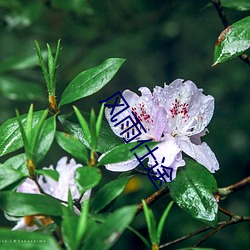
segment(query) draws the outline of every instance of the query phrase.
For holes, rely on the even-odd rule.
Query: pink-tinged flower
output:
[[[207,96],[202,93],[203,89],[197,89],[196,85],[190,81],[185,81],[178,79],[169,85],[165,85],[164,88],[156,86],[152,94],[147,87],[140,88],[142,95],[140,96],[126,89],[122,95],[129,105],[130,108],[119,114],[116,122],[112,121],[111,109],[106,108],[105,113],[107,119],[112,129],[117,136],[122,137],[127,141],[131,142],[135,141],[152,139],[155,141],[163,141],[157,145],[158,149],[154,151],[154,155],[158,163],[157,167],[153,157],[149,156],[148,165],[154,169],[158,173],[165,167],[172,169],[172,177],[167,181],[172,181],[176,176],[177,168],[186,164],[182,157],[182,152],[184,152],[201,164],[213,172],[219,168],[218,162],[214,154],[206,143],[202,142],[200,138],[206,133],[206,128],[212,117],[214,109],[214,98],[209,95]],[[129,140],[135,132],[131,129],[125,133],[122,132],[131,125],[119,122],[129,115],[133,117],[132,110],[145,129],[145,132],[141,128],[142,134],[130,141]],[[107,169],[113,171],[127,171],[135,168],[139,163],[137,159],[129,161],[106,165]]]
[[[79,191],[78,191],[74,177],[76,169],[82,165],[76,163],[74,159],[72,159],[67,163],[67,157],[64,157],[59,160],[55,169],[52,165],[48,168],[43,169],[49,169],[58,171],[59,176],[58,181],[46,176],[40,176],[38,179],[38,183],[45,193],[63,201],[68,201],[68,190],[70,190],[73,199],[79,199],[80,195]],[[16,226],[11,230],[20,230],[33,231],[38,229],[39,225],[42,226],[52,222],[49,217],[41,216],[25,216],[19,220]],[[15,190],[22,193],[41,194],[35,182],[28,178]],[[80,202],[82,202],[90,197],[90,189],[84,193],[84,194]],[[75,209],[76,213],[79,212]]]
[[[204,136],[207,130],[206,128],[212,118],[214,110],[214,98],[209,95],[204,95],[202,89],[197,89],[196,85],[191,81],[185,81],[181,79],[177,79],[169,85],[165,85],[164,88],[160,87],[155,87],[153,94],[155,101],[167,111],[167,125],[163,135],[169,134],[174,138],[176,143],[182,151],[204,166],[213,173],[219,169],[219,164],[214,154],[210,148],[205,142],[201,142],[201,137]]]
[[[126,130],[126,128],[131,126],[131,124],[126,124],[127,120],[117,126],[115,125],[120,121],[124,119],[128,116],[134,117],[132,110],[136,116],[145,130],[141,129],[142,134],[133,139],[131,142],[134,142],[140,140],[147,140],[151,139],[154,141],[162,141],[162,143],[158,144],[158,148],[153,155],[157,156],[157,160],[160,165],[153,170],[162,169],[161,164],[164,156],[166,160],[163,163],[164,166],[173,167],[172,178],[175,178],[177,167],[186,165],[181,156],[181,151],[176,144],[172,144],[168,142],[165,142],[164,133],[167,127],[167,114],[166,110],[155,101],[155,99],[149,89],[145,87],[139,89],[142,95],[140,96],[129,90],[125,90],[122,95],[127,102],[129,104],[130,108],[121,113],[117,117],[117,122],[112,122],[111,119],[112,116],[110,110],[112,109],[105,108],[105,114],[107,119],[112,129],[117,136],[122,137],[127,141],[134,135],[132,129],[125,133],[122,132]],[[121,171],[128,171],[134,169],[139,163],[137,159],[122,162],[112,164],[108,164],[105,166],[108,170],[120,172]],[[154,162],[153,158],[149,156],[149,165]],[[100,159],[104,156],[102,155]]]

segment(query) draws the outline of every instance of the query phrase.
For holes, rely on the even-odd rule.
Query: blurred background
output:
[[[100,107],[98,101],[106,98],[118,90],[122,91],[126,89],[137,91],[139,87],[146,86],[152,90],[154,86],[168,84],[177,78],[190,79],[200,88],[204,88],[204,93],[215,97],[216,103],[214,116],[208,128],[210,132],[204,139],[214,151],[220,163],[220,169],[215,175],[219,187],[225,187],[246,177],[250,172],[249,154],[250,150],[250,114],[249,110],[250,102],[249,66],[238,58],[226,63],[212,67],[214,44],[223,27],[215,9],[211,6],[207,6],[208,1],[156,0],[109,0],[103,1],[91,0],[0,0],[0,124],[15,115],[15,107],[22,113],[26,113],[31,102],[35,103],[35,110],[46,108],[46,90],[42,73],[37,63],[34,40],[38,41],[42,49],[46,50],[46,42],[54,49],[58,39],[61,39],[62,48],[59,58],[59,65],[57,73],[57,94],[58,100],[69,82],[81,71],[96,66],[108,58],[117,57],[126,58],[125,63],[111,82],[98,93],[75,103],[80,109],[88,112],[92,106],[97,111]],[[218,249],[247,249],[249,243],[250,223],[243,223],[225,229],[215,235],[202,246]],[[204,226],[200,223],[195,221],[176,206],[170,212],[161,243],[167,242]],[[141,176],[134,179],[122,197],[116,202],[117,206],[139,202],[154,192],[153,186],[147,178]],[[221,206],[236,214],[249,216],[250,208],[249,200],[250,196],[246,189],[232,195],[220,203]],[[145,249],[136,236],[126,232],[112,249]],[[65,153],[54,143],[51,151],[42,163],[41,167],[56,163]],[[157,201],[152,207],[158,219],[170,199],[166,196]],[[250,14],[249,12],[241,12],[225,9],[231,23],[236,21]],[[136,218],[133,226],[145,235],[147,235],[143,214]],[[174,249],[193,245],[199,238],[197,237],[168,249]],[[116,178],[117,174],[104,171],[106,178]],[[62,113],[72,112],[72,106],[62,107]],[[11,226],[5,219],[1,215],[1,224]],[[220,220],[227,219],[223,215]]]

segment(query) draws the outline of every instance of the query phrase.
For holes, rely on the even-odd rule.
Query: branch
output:
[[[250,176],[249,176],[236,183],[224,188],[219,188],[218,191],[219,195],[223,198],[227,198],[225,197],[232,193],[240,190],[250,185]]]
[[[226,15],[225,14],[225,13],[221,4],[220,0],[211,0],[211,2],[215,7],[221,20],[225,29],[226,28],[231,25],[230,24],[230,23]],[[239,57],[245,62],[249,65],[250,65],[250,60],[247,54],[241,54]]]
[[[230,225],[237,224],[243,222],[245,222],[250,221],[250,217],[248,216],[239,216],[235,215],[230,221],[227,221],[221,222],[219,226],[215,229],[210,232],[206,235],[193,246],[193,247],[197,247],[198,246],[208,239],[210,237],[219,231],[226,227]]]
[[[146,204],[149,205],[153,203],[158,199],[168,193],[169,193],[169,188],[166,186],[157,191],[147,198],[145,200]],[[137,205],[137,208],[136,215],[142,211],[143,209],[143,204],[141,203]]]
[[[194,236],[204,232],[212,228],[209,226],[202,228],[196,231],[184,236],[174,240],[166,243],[159,246],[159,248],[164,248],[178,243]]]
[[[238,224],[238,223],[250,221],[250,217],[245,216],[245,217],[234,215],[231,220],[218,223],[218,227],[210,232],[199,241],[193,246],[195,247],[199,245],[205,241],[207,239],[217,232],[226,227],[233,224]],[[159,248],[165,248],[183,241],[194,236],[209,230],[213,229],[212,227],[208,226],[207,226],[189,234],[174,240],[164,244],[160,245]]]

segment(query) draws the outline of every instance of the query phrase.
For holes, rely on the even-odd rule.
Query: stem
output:
[[[204,232],[212,228],[208,226],[206,227],[205,227],[196,231],[181,237],[172,241],[166,243],[159,246],[159,248],[164,248],[178,243],[194,236]]]
[[[210,232],[199,241],[193,246],[195,247],[199,245],[211,236],[222,229],[230,225],[234,224],[238,224],[238,223],[250,221],[250,217],[245,216],[245,217],[234,215],[230,221],[226,221],[220,222],[218,223],[218,227]],[[213,229],[212,227],[208,226],[181,237],[172,241],[166,243],[159,246],[159,248],[164,248],[178,243],[194,236],[207,231]]]
[[[169,188],[166,186],[157,191],[147,198],[145,200],[146,204],[149,205],[153,203],[158,199],[168,193],[169,193]],[[143,205],[141,202],[139,205],[138,203],[136,214],[140,213],[143,209]]]
[[[250,185],[250,176],[247,177],[236,183],[224,188],[219,188],[218,191],[219,195],[223,198],[225,198],[230,194],[234,192],[238,191]]]
[[[68,204],[69,203],[58,198],[56,198],[53,196],[49,194],[48,194],[45,192],[43,190],[36,178],[35,178],[33,179],[32,179],[36,184],[38,188],[40,193],[51,197],[52,198],[62,203]]]
[[[236,216],[227,210],[223,208],[219,207],[218,208],[219,212],[220,211],[231,218],[234,218],[232,217]]]
[[[225,13],[221,4],[221,1],[219,0],[211,0],[211,2],[215,7],[221,20],[225,29],[226,28],[231,25],[230,24],[230,23],[226,15],[225,14]],[[241,54],[239,57],[245,62],[249,65],[250,65],[250,60],[247,54]]]
[[[250,221],[250,217],[246,216],[239,216],[235,215],[230,221],[225,221],[221,223],[218,227],[210,232],[206,235],[193,246],[196,247],[203,243],[205,241],[210,237],[219,231],[226,227],[230,225],[241,223],[241,222],[245,222]]]

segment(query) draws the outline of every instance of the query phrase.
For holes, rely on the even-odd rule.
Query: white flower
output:
[[[209,95],[207,96],[202,93],[203,89],[197,89],[196,85],[190,81],[185,81],[178,79],[169,85],[165,85],[164,88],[156,86],[151,94],[149,89],[144,87],[139,89],[143,95],[139,96],[129,90],[125,90],[122,95],[131,108],[119,114],[116,118],[119,122],[129,115],[133,117],[132,110],[145,129],[141,129],[142,134],[130,141],[129,140],[135,132],[131,130],[124,132],[129,126],[124,123],[112,122],[110,109],[106,108],[105,113],[107,119],[111,127],[115,134],[129,142],[152,139],[155,141],[163,141],[157,145],[158,149],[153,153],[156,159],[149,155],[148,165],[155,170],[157,177],[164,167],[171,169],[172,176],[164,178],[168,181],[172,181],[176,176],[177,168],[186,164],[182,157],[182,151],[213,172],[219,169],[219,164],[213,152],[205,142],[201,142],[201,136],[205,136],[206,128],[212,117],[214,109],[214,98]],[[136,167],[139,163],[136,158],[135,160],[106,165],[107,169],[113,171],[127,171]],[[158,164],[156,167],[155,160],[157,160]]]
[[[213,173],[219,169],[219,164],[214,154],[210,148],[205,142],[201,142],[201,137],[204,136],[207,130],[206,128],[213,115],[214,109],[214,98],[209,95],[207,96],[202,93],[203,89],[197,89],[196,85],[191,81],[184,81],[181,79],[177,79],[169,85],[164,86],[164,88],[158,87],[154,89],[153,95],[157,103],[165,109],[167,113],[167,125],[163,135],[169,134],[174,138],[176,143],[182,151],[204,166]]]
[[[77,188],[76,183],[74,179],[75,172],[78,167],[81,167],[81,165],[76,163],[74,159],[72,159],[67,163],[67,157],[64,157],[59,160],[55,169],[52,165],[48,168],[43,169],[48,169],[55,170],[59,173],[59,177],[58,181],[46,176],[40,176],[38,179],[38,183],[45,193],[63,201],[67,202],[68,198],[68,190],[70,190],[73,199],[77,199],[81,196]],[[41,216],[25,216],[19,220],[16,226],[11,230],[21,230],[33,231],[38,229],[37,223],[41,226],[52,222],[49,217]],[[28,178],[15,190],[18,192],[24,193],[41,194],[35,182]],[[80,202],[82,202],[90,197],[90,189],[84,193],[84,194]],[[75,211],[77,214],[78,212],[76,209]],[[36,223],[34,225],[34,220]]]

